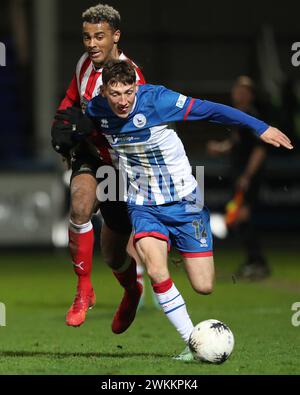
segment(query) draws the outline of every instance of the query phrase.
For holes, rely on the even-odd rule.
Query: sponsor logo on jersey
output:
[[[121,144],[131,143],[134,139],[134,137],[132,136],[121,136],[113,135],[111,139],[112,145]]]
[[[177,101],[176,106],[177,107],[181,109],[183,108],[187,99],[187,97],[181,94],[180,95]]]
[[[142,128],[146,125],[147,121],[146,117],[142,114],[137,114],[133,119],[133,121],[134,125],[138,128]]]
[[[108,135],[106,136],[108,140],[111,145],[124,145],[134,143],[141,143],[146,141],[150,139],[151,134],[150,130],[146,129],[142,130],[144,131],[140,131],[134,135]]]

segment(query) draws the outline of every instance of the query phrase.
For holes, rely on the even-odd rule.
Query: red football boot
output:
[[[120,334],[126,331],[131,324],[134,320],[139,303],[143,291],[143,287],[138,281],[136,284],[137,286],[133,288],[126,288],[122,300],[116,313],[113,319],[112,326],[112,331],[116,334]]]
[[[82,289],[78,289],[73,303],[68,312],[66,316],[66,324],[69,326],[78,327],[84,323],[86,317],[86,313],[88,309],[92,309],[96,302],[96,296],[92,287],[89,291]]]

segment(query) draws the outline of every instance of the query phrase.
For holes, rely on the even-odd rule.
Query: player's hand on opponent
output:
[[[68,108],[64,110],[58,110],[55,119],[59,121],[63,121],[67,123],[77,139],[88,136],[93,132],[94,126],[92,120],[82,113],[81,108],[75,107],[68,107]]]
[[[55,151],[67,157],[72,149],[81,141],[91,134],[94,130],[94,126],[92,122],[88,117],[83,114],[81,109],[76,107],[70,107],[65,110],[58,110],[51,130],[52,144]]]
[[[288,149],[293,149],[293,147],[290,140],[286,135],[276,128],[270,126],[260,137],[264,142],[272,145],[276,147],[278,147],[282,146]]]

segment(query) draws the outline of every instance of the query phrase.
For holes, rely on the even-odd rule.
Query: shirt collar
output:
[[[119,54],[119,60],[127,60],[127,58],[125,54],[120,50],[118,50]],[[100,68],[98,67],[99,68],[95,67],[95,66],[91,60],[91,62],[92,66],[95,72],[97,72],[102,73],[103,69],[103,67]]]
[[[135,100],[131,111],[129,115],[131,115],[134,111],[136,107],[137,101],[137,94],[135,97]]]

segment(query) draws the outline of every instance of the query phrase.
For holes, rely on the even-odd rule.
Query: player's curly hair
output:
[[[121,21],[120,13],[117,10],[110,6],[105,4],[100,4],[100,3],[97,5],[89,8],[85,11],[82,14],[82,20],[83,22],[94,23],[107,22],[110,26],[115,31],[120,29]]]

